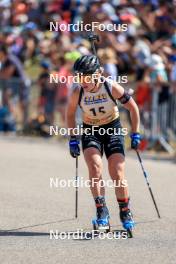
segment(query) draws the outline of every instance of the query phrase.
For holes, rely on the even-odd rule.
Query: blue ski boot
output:
[[[119,203],[120,211],[120,219],[122,223],[124,229],[127,230],[129,237],[133,237],[132,231],[133,227],[134,229],[135,223],[133,219],[133,216],[130,210],[129,205],[129,201],[127,202],[121,202]]]
[[[95,200],[96,205],[97,209],[97,214],[96,212],[97,218],[92,220],[93,228],[95,230],[101,231],[108,232],[110,231],[110,227],[109,218],[110,218],[108,209],[106,205],[104,197],[97,197]]]

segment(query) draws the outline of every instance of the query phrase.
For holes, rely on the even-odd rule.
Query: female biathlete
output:
[[[76,60],[74,67],[74,72],[80,75],[80,82],[72,92],[70,96],[66,113],[67,117],[67,124],[68,128],[73,128],[76,126],[75,121],[75,115],[78,104],[81,107],[83,115],[83,128],[95,132],[90,135],[87,135],[91,133],[84,133],[82,136],[82,145],[84,156],[89,172],[89,176],[91,184],[91,190],[96,206],[96,223],[100,231],[101,229],[109,230],[109,213],[105,199],[105,189],[100,182],[102,179],[102,170],[103,166],[102,159],[103,151],[105,153],[108,163],[109,174],[114,182],[121,182],[115,186],[115,192],[120,211],[120,219],[125,229],[130,230],[134,227],[134,222],[129,205],[129,197],[128,186],[123,183],[125,178],[124,171],[125,165],[124,142],[124,136],[118,133],[108,133],[111,127],[113,132],[115,128],[118,132],[121,126],[117,104],[118,99],[130,113],[132,130],[131,137],[131,146],[133,149],[137,149],[141,139],[139,132],[139,128],[140,120],[138,107],[133,99],[120,85],[115,82],[104,79],[106,81],[100,81],[102,77],[102,70],[98,58],[94,55],[85,55]],[[80,155],[79,140],[74,134],[72,134],[69,141],[70,153],[74,158]],[[101,129],[101,134],[99,129],[93,130],[93,126]],[[102,133],[102,127],[106,133]],[[92,76],[97,76],[97,78],[92,78]]]

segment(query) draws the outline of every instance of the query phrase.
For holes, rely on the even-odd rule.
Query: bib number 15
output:
[[[104,111],[104,106],[99,107],[97,110],[95,108],[91,108],[90,110],[94,116],[97,116],[97,112],[100,113],[106,113],[105,109]]]

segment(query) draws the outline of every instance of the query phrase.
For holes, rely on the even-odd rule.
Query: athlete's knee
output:
[[[113,159],[113,157],[108,160],[108,165],[109,171],[111,175],[117,175],[118,178],[120,178],[124,176],[124,172],[125,162],[123,158],[117,159],[114,157]]]
[[[94,162],[94,161],[90,163],[89,166],[89,172],[91,177],[97,177],[97,178],[101,176],[102,174],[102,163],[100,162]]]
[[[124,166],[121,164],[112,164],[108,166],[110,167],[109,168],[110,174],[115,174],[119,177],[122,177],[124,174]]]
[[[88,148],[88,149],[84,151],[84,154],[87,165],[89,170],[89,174],[91,178],[93,177],[97,177],[97,178],[101,176],[102,174],[102,169],[103,165],[102,164],[102,160],[101,155],[97,149],[93,148]]]

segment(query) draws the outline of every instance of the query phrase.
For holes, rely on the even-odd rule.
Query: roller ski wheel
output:
[[[132,229],[127,229],[127,232],[128,238],[133,238],[133,234]]]
[[[132,221],[129,225],[129,222],[127,223],[128,222],[122,223],[123,224],[123,228],[126,230],[128,237],[128,238],[132,238],[133,236],[134,220],[132,224]]]

